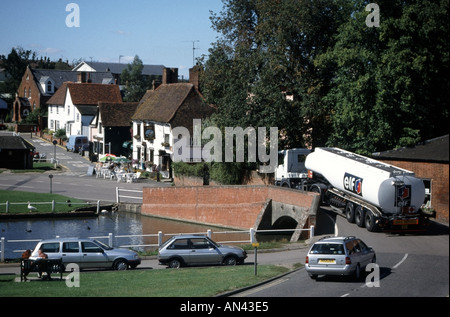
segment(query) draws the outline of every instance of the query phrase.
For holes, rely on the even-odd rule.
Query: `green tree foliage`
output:
[[[380,9],[380,27],[368,27],[365,22],[367,16],[366,5],[372,2],[368,0],[223,0],[223,11],[211,16],[213,28],[221,35],[210,50],[208,59],[203,62],[204,71],[201,78],[203,93],[208,102],[216,105],[219,111],[210,121],[220,127],[231,126],[278,127],[280,132],[279,147],[316,146],[337,146],[365,154],[398,146],[408,146],[418,141],[448,133],[448,51],[448,1],[382,0],[376,2]],[[292,96],[292,101],[285,96]]]
[[[341,25],[335,46],[330,48],[328,52],[316,60],[317,65],[336,68],[331,91],[325,98],[332,112],[332,132],[328,144],[367,154],[400,146],[411,146],[419,141],[442,135],[447,134],[449,86],[448,75],[448,56],[449,52],[448,35],[448,0],[436,1],[412,1],[386,0],[377,2],[380,8],[380,28],[368,28],[365,24],[367,13],[364,9],[368,1],[356,1],[355,12],[347,22]]]
[[[128,65],[128,67],[122,71],[121,78],[122,83],[125,84],[124,91],[124,101],[129,102],[138,102],[144,95],[146,91],[150,86],[149,79],[142,75],[142,71],[144,67],[142,60],[136,54],[132,63]]]

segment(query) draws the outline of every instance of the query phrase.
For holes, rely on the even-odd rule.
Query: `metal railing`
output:
[[[21,202],[11,202],[7,201],[4,203],[0,203],[0,206],[6,206],[5,208],[5,212],[9,214],[10,206],[15,205],[36,205],[34,206],[41,205],[51,205],[51,212],[56,212],[56,205],[60,204],[61,205],[80,205],[84,206],[93,205],[97,204],[97,214],[100,210],[100,201],[94,202],[81,202],[79,203],[67,201],[65,202],[57,202],[54,200],[50,201],[52,202],[25,202],[27,203]],[[29,210],[30,212],[33,210]]]
[[[142,195],[142,190],[132,190],[116,187],[116,203],[121,203],[120,198],[129,198],[138,200],[142,200],[143,199]],[[139,193],[141,194],[140,196],[136,196],[122,195],[121,192],[126,192]]]
[[[261,230],[255,230],[253,227],[248,230],[236,231],[213,231],[209,229],[205,232],[187,233],[169,233],[165,234],[160,231],[155,234],[125,235],[114,235],[111,233],[105,236],[93,236],[87,238],[96,239],[107,239],[108,246],[115,246],[114,240],[126,238],[142,237],[140,238],[149,237],[157,238],[157,244],[118,244],[118,248],[128,248],[151,247],[157,248],[162,245],[165,236],[183,235],[192,234],[205,234],[210,238],[214,235],[248,234],[249,238],[245,240],[233,240],[215,241],[222,244],[227,243],[252,243],[256,242],[256,233],[268,233],[304,231],[309,231],[309,239],[311,240],[314,236],[314,225],[306,229],[283,229]],[[3,236],[0,239],[0,262],[4,262],[5,247],[7,242],[8,243],[40,242],[42,239],[12,240],[6,240]],[[14,253],[21,253],[26,250],[13,250]],[[58,235],[56,238],[60,238]]]

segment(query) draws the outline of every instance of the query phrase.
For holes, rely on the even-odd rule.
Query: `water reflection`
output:
[[[81,219],[73,218],[43,219],[21,220],[12,220],[5,222],[0,222],[0,237],[4,237],[6,241],[13,240],[34,240],[55,238],[56,236],[63,237],[78,237],[82,238],[107,236],[111,233],[114,235],[113,246],[157,244],[157,237],[140,237],[139,235],[147,234],[156,234],[160,231],[166,234],[189,233],[205,233],[210,228],[213,232],[224,231],[231,231],[231,229],[220,228],[211,226],[150,217],[132,213],[121,212],[119,213],[105,213],[93,218],[85,218]],[[19,258],[22,250],[32,249],[36,246],[36,241],[28,241],[24,242],[6,243],[5,258]],[[235,241],[248,240],[250,235],[243,233],[238,234],[213,234],[212,238],[217,241]],[[143,250],[155,249],[157,247],[140,247],[134,249]],[[124,238],[115,237],[120,235],[138,235],[134,237]],[[106,242],[109,240],[101,238],[102,241]],[[164,240],[169,238],[169,236],[165,236]]]

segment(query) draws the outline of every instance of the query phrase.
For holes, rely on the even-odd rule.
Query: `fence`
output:
[[[11,202],[7,201],[4,203],[0,203],[0,206],[6,206],[5,209],[6,214],[10,211],[10,207],[13,205],[29,205],[28,209],[31,213],[35,207],[31,205],[33,205],[37,206],[38,205],[50,205],[51,203],[51,212],[56,212],[56,206],[57,204],[69,206],[74,205],[80,205],[84,206],[88,205],[92,205],[96,204],[97,206],[97,210],[96,208],[97,214],[100,210],[100,203],[99,199],[98,201],[94,203],[90,202],[83,202],[77,203],[68,201],[64,202],[57,202],[54,200],[50,201],[52,202],[29,202],[25,203],[21,202]]]
[[[253,227],[248,230],[236,231],[222,231],[212,232],[209,228],[206,232],[188,233],[175,233],[165,234],[160,231],[156,234],[128,235],[114,235],[110,233],[106,236],[94,236],[88,238],[95,239],[107,239],[109,247],[115,245],[114,240],[125,238],[142,237],[156,237],[158,242],[155,244],[122,244],[117,247],[124,248],[153,247],[157,248],[162,245],[165,236],[171,236],[183,234],[206,234],[210,239],[214,233],[214,235],[231,234],[248,234],[249,238],[245,240],[236,240],[215,241],[221,243],[252,243],[256,242],[255,234],[259,233],[299,231],[309,231],[309,235],[310,241],[314,236],[314,226],[312,226],[308,229],[291,229],[255,230]],[[0,237],[0,262],[4,262],[5,247],[7,243],[38,242],[42,239],[18,240],[10,240],[6,241],[4,237]],[[12,250],[16,253],[21,253],[26,250]]]
[[[128,198],[140,200],[144,199],[142,197],[142,190],[132,190],[116,187],[116,203],[120,203],[120,198]],[[121,192],[130,192],[139,193],[141,194],[140,196],[136,196],[122,195]]]

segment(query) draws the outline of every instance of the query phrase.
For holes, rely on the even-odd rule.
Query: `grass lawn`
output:
[[[68,212],[80,207],[87,206],[86,202],[81,200],[56,194],[37,193],[18,191],[4,190],[0,190],[0,213],[6,213],[6,201],[10,202],[9,209],[9,213],[29,213],[27,206],[29,201],[31,205],[37,208],[37,212],[52,212],[52,199],[56,202],[55,212]],[[71,201],[72,207],[68,206],[67,200]],[[44,202],[47,204],[39,204]],[[82,203],[80,205],[74,203]],[[23,203],[21,204],[15,204],[17,203]]]
[[[142,270],[85,272],[80,272],[80,287],[67,287],[65,281],[60,281],[55,273],[55,280],[49,281],[14,282],[15,275],[8,275],[0,276],[0,297],[48,297],[169,297],[210,297],[225,292],[255,284],[289,271],[289,268],[271,265],[258,265],[258,273],[255,277],[253,265],[241,265],[237,266],[222,266],[191,268]]]
[[[32,172],[39,173],[43,173],[47,171],[57,171],[62,169],[59,166],[56,170],[54,167],[54,164],[50,163],[36,162],[33,163],[33,168],[31,169],[23,169],[11,170],[12,173],[17,173],[15,174],[24,173],[28,173]]]

